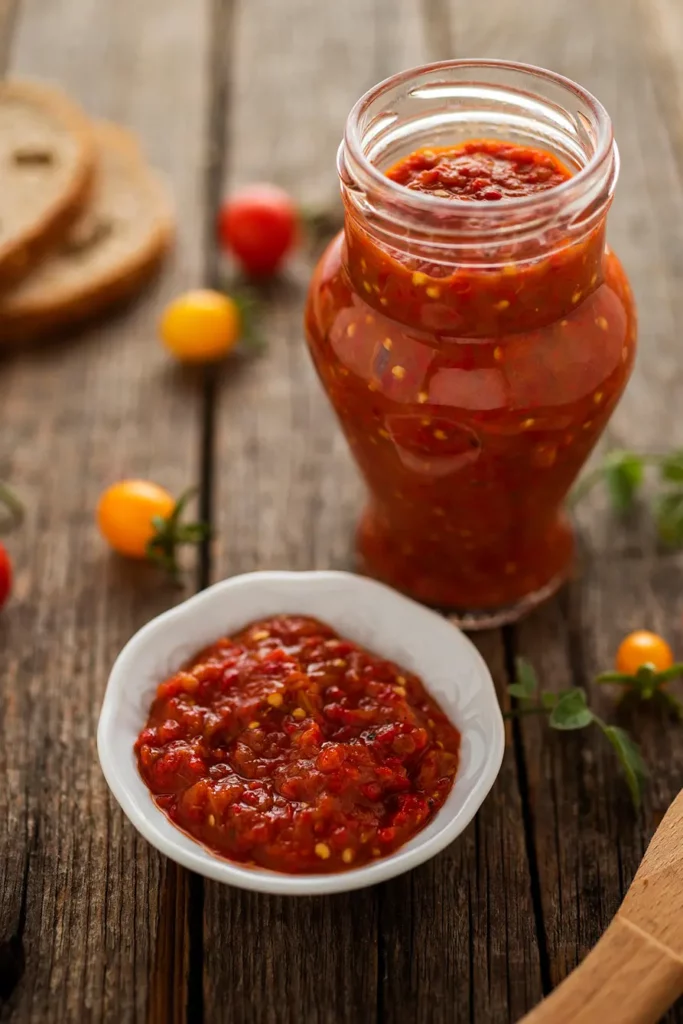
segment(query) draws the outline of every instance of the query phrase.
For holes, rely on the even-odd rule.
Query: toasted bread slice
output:
[[[59,90],[46,84],[24,81],[0,82],[0,289],[22,278],[64,234],[87,200],[95,163],[95,150],[91,125],[84,113]]]
[[[75,223],[62,243],[27,277],[12,289],[0,295],[0,342],[37,337],[90,318],[134,293],[158,265],[170,246],[173,235],[173,218],[165,184],[147,165],[135,139],[127,130],[101,121],[93,126],[99,163],[91,203]]]

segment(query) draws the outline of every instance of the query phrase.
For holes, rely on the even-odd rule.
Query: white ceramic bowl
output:
[[[441,851],[463,831],[483,802],[499,772],[504,748],[504,727],[491,676],[476,648],[459,630],[440,616],[374,580],[341,572],[257,572],[222,581],[152,620],[130,639],[119,656],[108,681],[98,727],[98,750],[102,769],[113,794],[136,829],[160,851],[186,867],[215,880],[261,892],[299,895],[341,892],[375,884],[413,868]],[[330,874],[291,875],[257,868],[247,868],[217,856],[179,829],[157,808],[138,771],[133,746],[145,722],[157,684],[218,637],[235,632],[250,622],[276,614],[303,614],[319,618],[344,636],[416,673],[462,734],[461,758],[456,780],[444,805],[428,826],[392,855],[356,869]]]

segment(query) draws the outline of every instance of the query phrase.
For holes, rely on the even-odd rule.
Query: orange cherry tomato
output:
[[[657,671],[663,671],[672,666],[674,660],[672,650],[666,641],[657,634],[644,630],[638,630],[625,637],[618,649],[615,663],[617,671],[631,675],[635,674],[642,665],[650,665]]]
[[[211,362],[221,359],[230,353],[239,340],[241,329],[241,315],[236,302],[225,294],[210,290],[194,290],[181,295],[168,305],[162,316],[159,327],[160,336],[167,349],[181,361],[199,363]]]
[[[163,488],[149,481],[131,479],[118,482],[107,489],[101,496],[97,510],[97,520],[100,531],[111,547],[119,553],[128,557],[141,559],[146,557],[148,543],[156,534],[152,519],[157,516],[167,519],[176,507],[175,499]]]

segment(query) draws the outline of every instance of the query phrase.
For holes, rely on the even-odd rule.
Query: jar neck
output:
[[[375,87],[358,102],[349,116],[338,162],[346,219],[348,270],[354,282],[373,305],[382,299],[377,281],[368,281],[362,265],[378,258],[377,274],[390,272],[392,261],[435,279],[456,277],[464,272],[502,275],[540,261],[561,261],[568,281],[575,268],[574,294],[582,292],[599,271],[605,220],[618,175],[618,155],[608,114],[595,98],[567,79],[530,66],[491,61],[454,61],[426,66],[399,74]],[[556,187],[521,198],[473,202],[436,196],[405,188],[388,178],[384,171],[408,154],[422,147],[452,145],[473,138],[493,138],[548,150],[570,169],[572,176]],[[544,316],[557,313],[546,304]]]

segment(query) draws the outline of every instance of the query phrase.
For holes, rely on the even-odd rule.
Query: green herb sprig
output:
[[[158,515],[153,517],[151,521],[155,531],[154,535],[147,544],[146,551],[147,558],[166,572],[174,583],[180,584],[180,567],[177,560],[177,550],[179,546],[187,544],[194,545],[200,544],[211,537],[211,527],[205,522],[184,523],[182,519],[187,505],[197,492],[197,487],[191,487],[180,496],[168,518]]]
[[[665,688],[666,684],[672,680],[683,676],[683,663],[677,663],[662,671],[657,671],[654,666],[646,663],[640,666],[636,672],[632,674],[615,671],[607,671],[597,676],[595,681],[600,684],[613,684],[623,687],[626,691],[624,695],[633,694],[640,700],[646,701],[656,699],[665,704],[683,722],[683,703]]]
[[[516,681],[507,687],[509,695],[519,701],[519,706],[507,713],[507,717],[531,714],[546,714],[550,727],[560,731],[578,730],[594,725],[598,727],[615,752],[626,780],[635,810],[640,807],[643,785],[647,775],[647,770],[638,746],[624,729],[607,724],[590,708],[585,690],[578,686],[557,692],[540,690],[537,675],[531,664],[521,657],[516,660]]]
[[[646,454],[619,449],[609,452],[600,464],[588,473],[579,481],[570,497],[570,504],[575,505],[599,484],[605,484],[614,511],[621,515],[628,513],[641,495],[648,467],[656,471],[660,490],[655,497],[652,510],[660,539],[669,546],[676,547],[683,545],[683,450],[677,449],[668,453]]]

